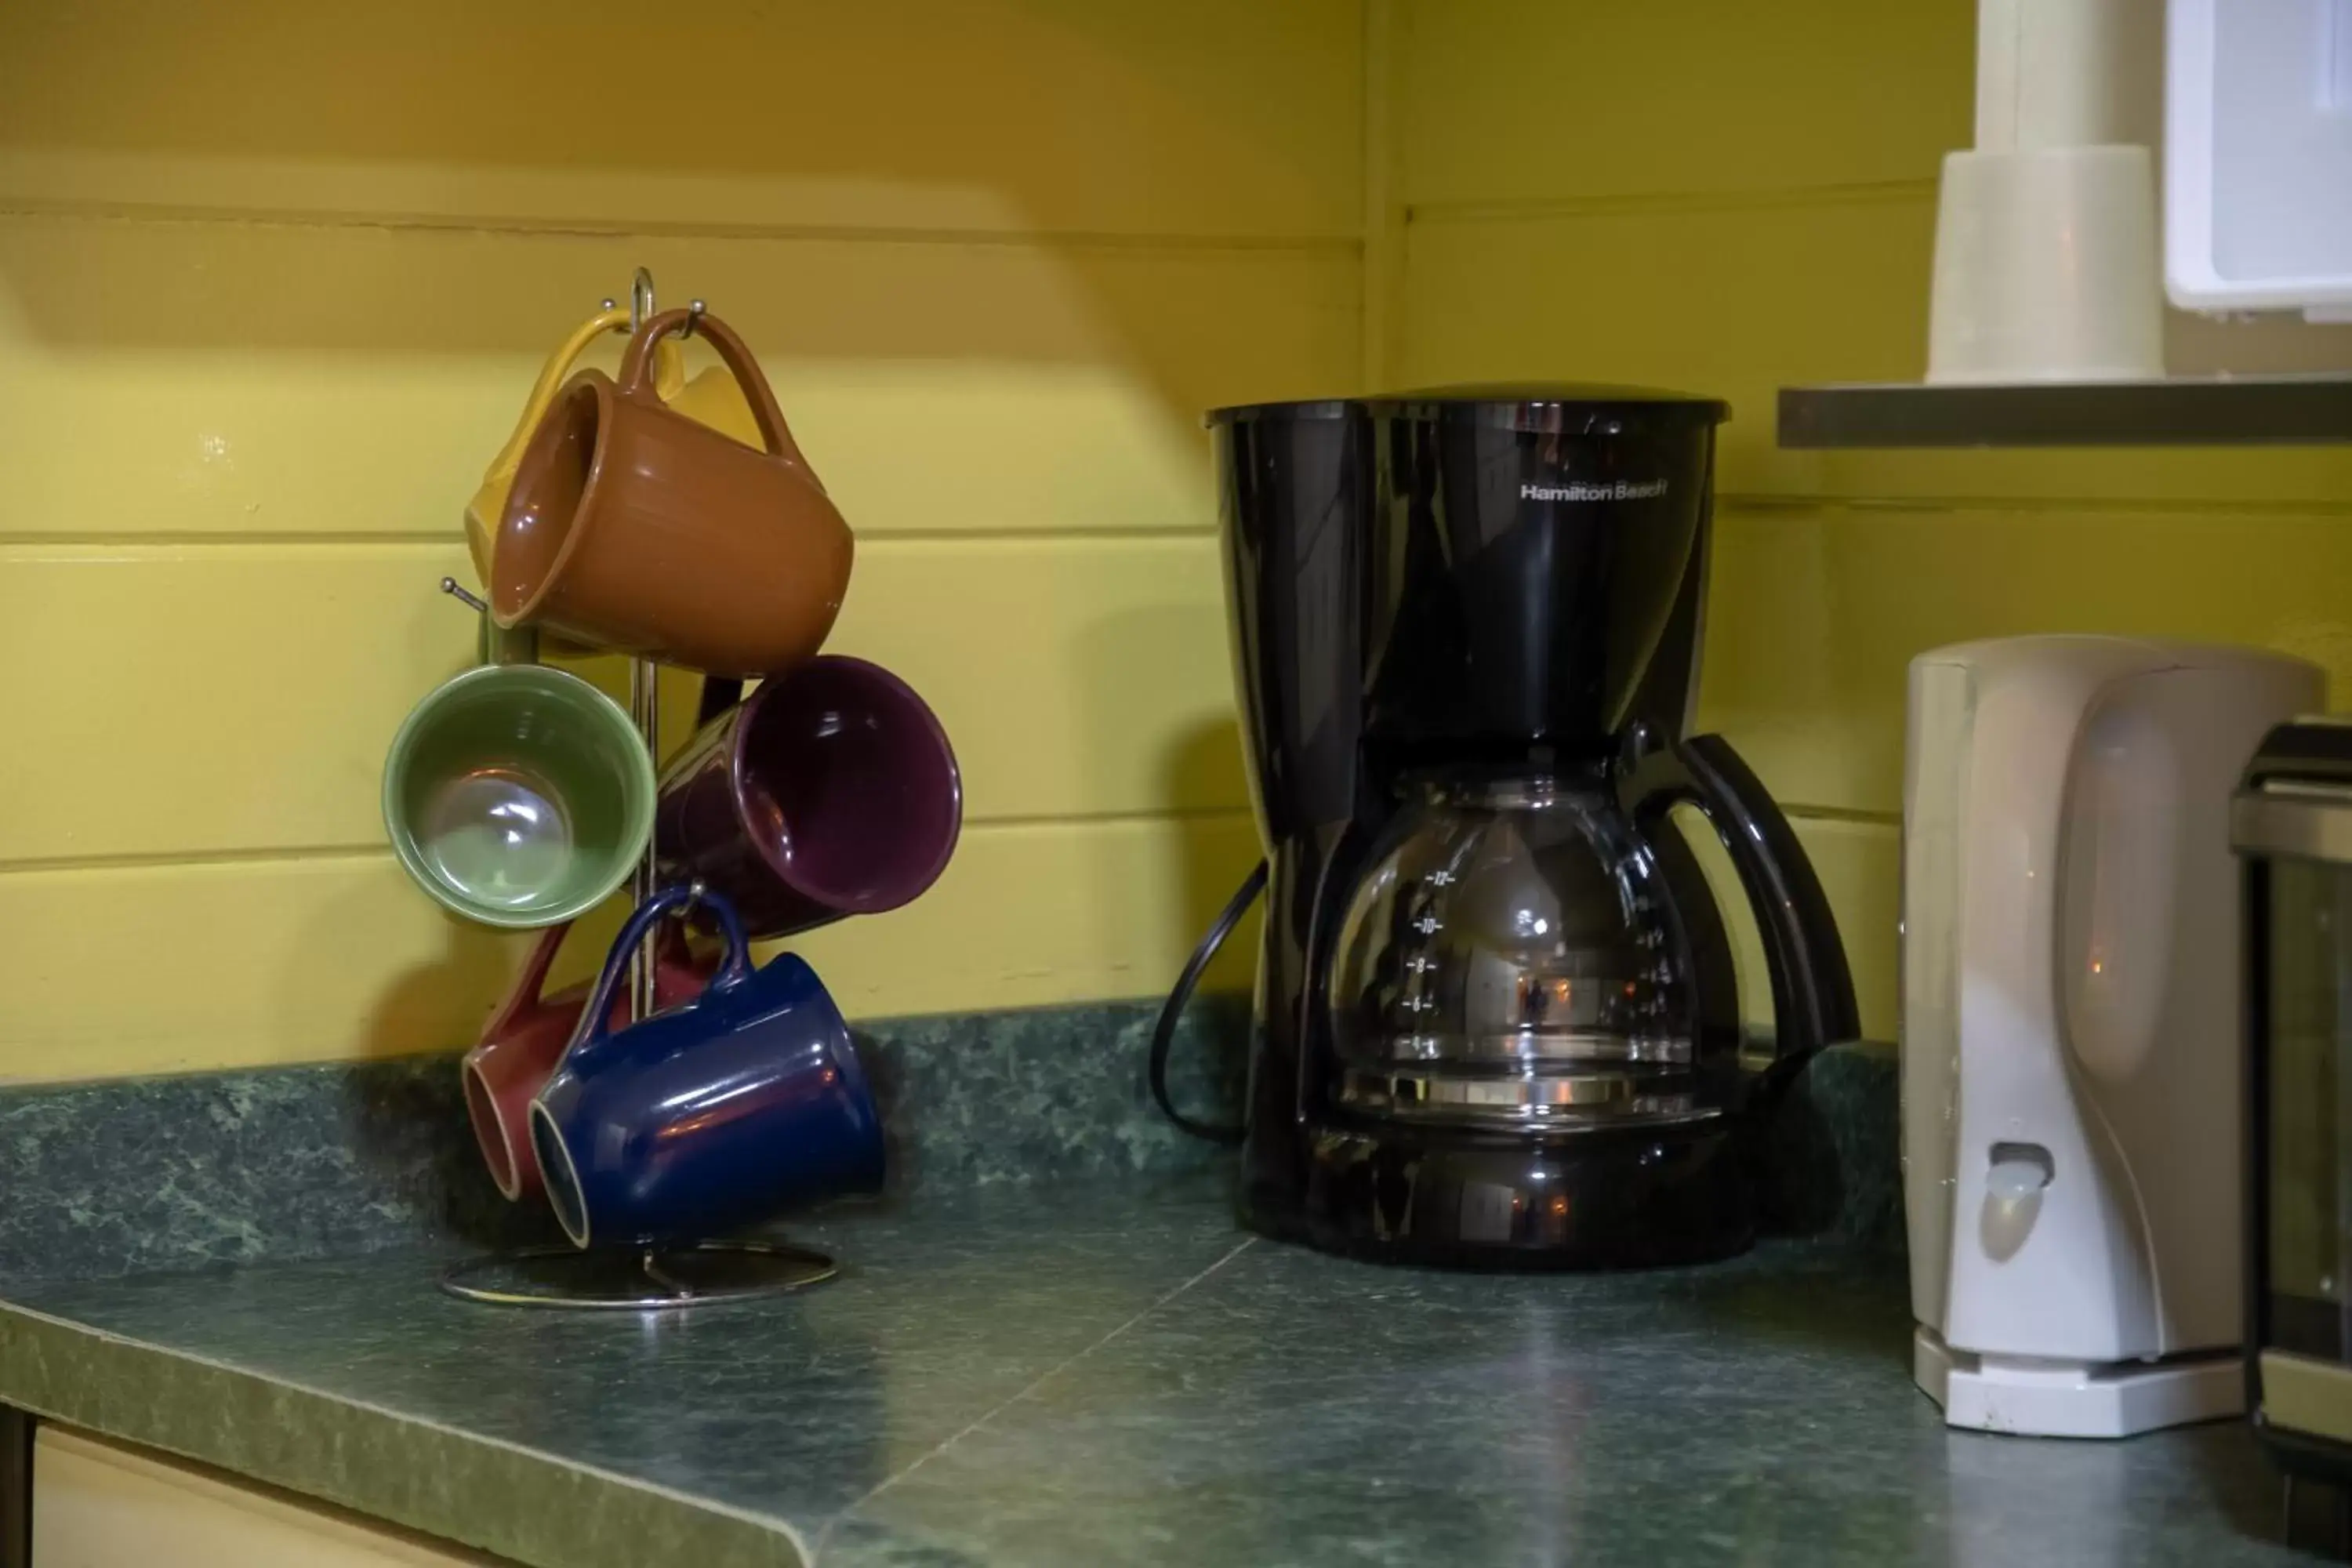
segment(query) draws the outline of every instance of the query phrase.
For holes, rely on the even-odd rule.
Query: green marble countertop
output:
[[[546,1568],[677,1563],[876,1565],[1772,1563],[2233,1564],[2309,1562],[2273,1543],[2279,1490],[2244,1427],[2225,1424],[2105,1445],[1952,1434],[1908,1379],[1906,1292],[1885,1262],[1788,1243],[1715,1268],[1611,1277],[1472,1277],[1378,1270],[1237,1234],[1222,1190],[1198,1178],[999,1189],[896,1212],[841,1210],[793,1231],[843,1256],[844,1278],[795,1298],[646,1318],[498,1310],[441,1297],[429,1251],[16,1287],[0,1311],[0,1402],[178,1453]]]

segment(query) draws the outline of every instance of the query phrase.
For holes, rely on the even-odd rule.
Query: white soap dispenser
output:
[[[2272,724],[2322,705],[2324,674],[2308,662],[2265,652],[2105,637],[2030,637],[1948,647],[1921,655],[1910,666],[1904,831],[1902,1082],[1905,1179],[1915,1318],[1915,1376],[1954,1426],[2050,1436],[2116,1436],[2242,1410],[2239,917],[2228,804],[2244,763]]]

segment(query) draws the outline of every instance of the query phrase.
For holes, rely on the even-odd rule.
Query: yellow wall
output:
[[[1223,401],[1327,393],[1360,381],[1364,50],[1358,1],[929,0],[890,6],[713,0],[695,5],[30,0],[0,7],[0,1077],[66,1077],[455,1047],[471,1039],[518,946],[445,918],[403,880],[382,843],[374,784],[384,745],[407,706],[471,656],[472,627],[433,585],[465,563],[457,520],[547,348],[646,263],[671,302],[699,296],[751,338],[813,460],[861,536],[858,570],[834,645],[897,668],[932,700],[961,750],[970,805],[961,852],[941,885],[908,910],[835,927],[801,943],[853,1015],[999,1006],[1158,990],[1255,853],[1235,747],[1202,409]]]
[[[407,705],[470,655],[470,630],[432,585],[464,563],[455,521],[547,346],[640,263],[745,330],[862,545],[838,646],[899,668],[940,710],[965,759],[971,826],[948,879],[912,909],[820,931],[801,943],[859,1016],[1154,993],[1254,852],[1234,742],[1201,409],[1223,401],[1509,376],[1639,381],[1728,395],[1704,705],[1796,815],[1844,921],[1873,1035],[1892,1037],[1902,677],[1912,652],[1960,637],[2073,626],[2271,643],[2352,671],[2352,456],[2341,450],[2018,454],[1788,453],[1772,444],[1771,391],[1800,380],[1916,377],[1921,367],[1937,158],[1969,137],[1973,14],[1968,1],[1207,0],[1187,6],[1075,0],[928,0],[893,7],[715,0],[673,16],[620,5],[32,2],[0,11],[0,1078],[73,1076],[445,1047],[468,1039],[514,959],[515,943],[445,919],[402,880],[380,842],[373,786],[383,744]],[[2175,367],[2352,364],[2352,329],[2246,329],[2173,322]]]
[[[1773,442],[1773,389],[1804,381],[1917,379],[1923,368],[1937,164],[1972,136],[1973,6],[1966,0],[1658,0],[1638,5],[1531,0],[1401,0],[1376,8],[1386,170],[1368,247],[1381,379],[1409,384],[1516,377],[1633,382],[1720,394],[1736,407],[1723,444],[1701,721],[1730,736],[1795,817],[1820,866],[1853,957],[1868,1033],[1893,1039],[1903,693],[1906,660],[1922,648],[1968,637],[2062,629],[2163,634],[2273,646],[2319,659],[2338,681],[2352,671],[2352,449],[1881,454],[1780,452]],[[2352,365],[2352,328],[2223,328],[2179,319],[2168,329],[2172,368]]]

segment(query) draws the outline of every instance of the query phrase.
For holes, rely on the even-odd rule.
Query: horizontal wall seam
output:
[[[463,545],[463,536],[454,524],[444,531],[223,531],[105,530],[65,531],[0,531],[0,549],[65,550],[91,546],[180,552],[196,549],[240,550],[282,546],[311,547],[346,545],[444,551]],[[1211,542],[1218,536],[1215,524],[1111,526],[889,530],[869,529],[858,533],[860,552],[912,544],[1150,543],[1174,541]]]
[[[378,844],[330,844],[238,850],[215,848],[197,850],[0,858],[0,878],[102,871],[139,871],[157,869],[225,868],[257,865],[290,865],[392,859],[390,847]],[[1237,824],[1249,820],[1248,807],[1236,805],[1058,814],[1016,814],[967,818],[963,830],[968,835],[1058,827],[1085,828],[1129,825]]]
[[[2238,500],[2173,500],[2152,497],[2078,497],[1976,495],[1786,494],[1725,493],[1717,496],[1717,514],[1734,511],[1818,514],[1835,511],[1955,514],[2145,515],[2149,517],[2326,522],[2352,516],[2352,503],[2324,499]]]
[[[1832,206],[1909,205],[1935,201],[1937,181],[1929,179],[1811,184],[1765,188],[1622,193],[1581,196],[1537,196],[1407,202],[1406,221],[1416,224],[1496,223],[1641,215],[1646,213],[1711,213]]]
[[[470,236],[595,239],[688,239],[987,247],[1294,254],[1347,258],[1360,254],[1363,239],[1356,234],[1244,234],[1034,228],[937,227],[811,223],[719,223],[694,220],[656,221],[583,217],[524,218],[490,214],[434,214],[32,200],[0,195],[0,220],[52,220],[435,233]]]

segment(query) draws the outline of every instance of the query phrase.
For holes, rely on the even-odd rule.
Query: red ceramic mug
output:
[[[546,997],[540,993],[572,921],[545,929],[499,1009],[485,1027],[479,1042],[464,1057],[461,1068],[469,1118],[487,1166],[504,1197],[518,1202],[544,1190],[530,1132],[529,1106],[554,1071],[576,1029],[590,989],[586,982]],[[698,956],[689,949],[679,924],[667,922],[656,939],[656,1005],[666,1010],[698,995],[717,968],[718,955]],[[607,1026],[616,1030],[630,1023],[626,993],[614,996]]]

